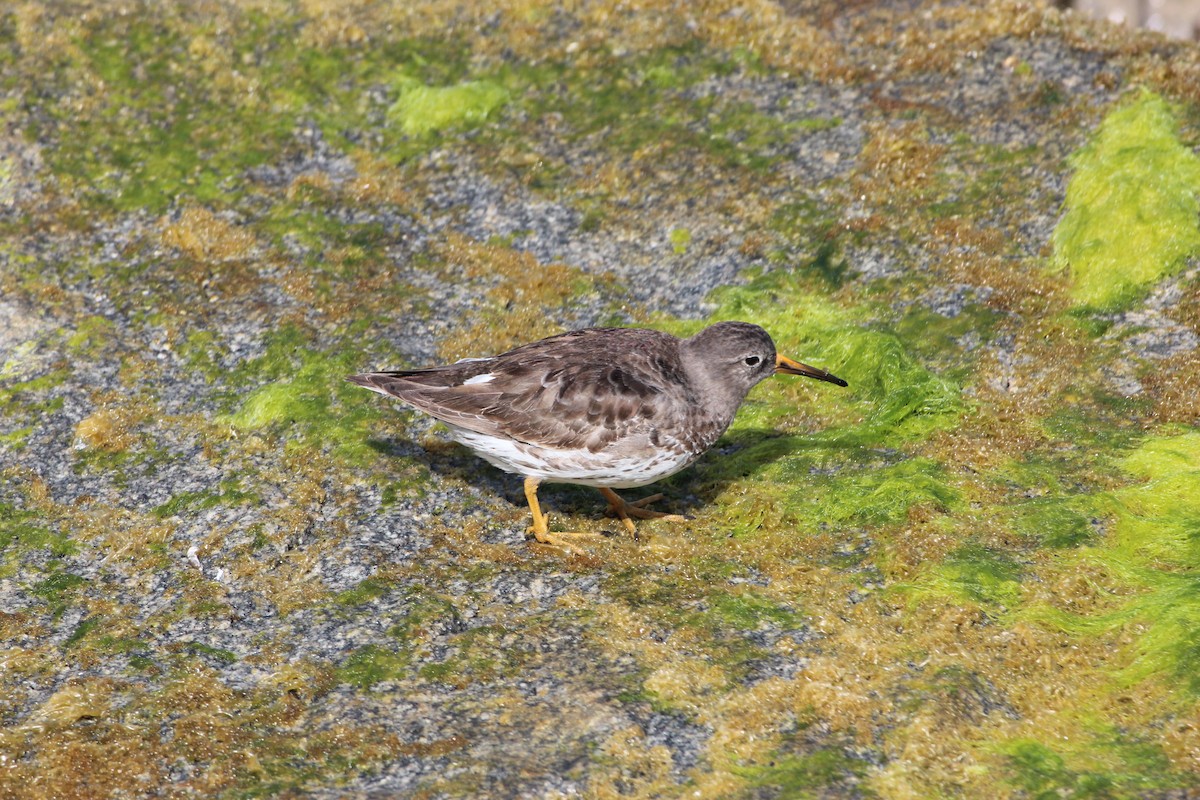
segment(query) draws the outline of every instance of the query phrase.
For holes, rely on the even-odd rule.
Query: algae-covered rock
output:
[[[1106,308],[1124,305],[1164,277],[1183,270],[1187,259],[1200,253],[1200,157],[1177,137],[1177,119],[1163,98],[1146,90],[1140,96],[1108,114],[1090,143],[1072,157],[1075,170],[1066,192],[1067,211],[1054,232],[1055,263],[1069,268],[1073,279],[1072,296],[1080,303]]]
[[[0,797],[1182,797],[1200,791],[1199,552],[1200,49],[1024,3],[829,4],[813,2],[443,3],[80,4],[43,0],[0,9],[0,667]],[[574,555],[531,544],[521,481],[474,458],[427,418],[361,391],[345,375],[486,355],[566,329],[592,325],[648,325],[681,335],[732,318],[765,325],[783,351],[849,379],[849,388],[780,379],[757,386],[724,439],[693,467],[650,489],[688,522],[645,521],[633,541],[590,489],[548,485],[540,493],[554,529],[602,533]]]

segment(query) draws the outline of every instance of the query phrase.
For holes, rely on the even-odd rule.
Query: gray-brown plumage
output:
[[[629,529],[634,530],[630,517],[666,517],[621,500],[611,489],[641,486],[676,473],[694,462],[725,432],[750,388],[774,373],[805,375],[843,386],[847,383],[823,370],[778,356],[770,336],[760,327],[739,321],[716,324],[687,339],[648,329],[598,328],[574,331],[528,344],[500,355],[423,369],[353,375],[347,380],[398,399],[446,423],[454,438],[497,467],[524,476],[537,540],[569,547],[558,535],[549,533],[537,503],[536,488],[541,481],[573,483],[599,487]]]

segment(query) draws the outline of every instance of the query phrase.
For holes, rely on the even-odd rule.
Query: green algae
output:
[[[363,689],[368,689],[382,681],[399,679],[406,676],[412,655],[406,652],[393,650],[378,645],[370,644],[355,649],[336,670],[337,680],[342,683],[347,683]]]
[[[64,649],[68,649],[77,644],[86,637],[93,631],[101,627],[106,621],[102,615],[97,615],[83,620],[79,623],[65,641],[63,645]]]
[[[1112,561],[1128,570],[1129,577],[1145,592],[1124,609],[1098,621],[1120,624],[1126,620],[1140,622],[1142,631],[1119,674],[1123,681],[1134,682],[1167,672],[1184,676],[1193,691],[1200,685],[1194,661],[1190,661],[1200,626],[1200,512],[1200,433],[1186,433],[1175,436],[1150,439],[1120,462],[1123,469],[1147,482],[1114,492],[1114,528],[1106,548]]]
[[[681,255],[685,254],[692,240],[692,234],[687,228],[674,228],[670,232],[668,237],[671,243],[673,252],[677,255]]]
[[[51,166],[58,173],[75,179],[84,178],[91,184],[88,194],[99,204],[109,204],[117,210],[162,209],[172,197],[182,194],[204,201],[220,201],[224,180],[246,167],[262,163],[269,151],[260,144],[279,141],[285,132],[274,115],[248,114],[236,104],[222,108],[226,120],[231,113],[238,120],[221,126],[210,125],[219,100],[210,94],[212,82],[176,78],[173,67],[191,60],[180,56],[187,46],[177,31],[143,18],[103,15],[89,35],[79,38],[79,60],[70,59],[57,75],[66,80],[95,76],[106,88],[99,113],[81,118],[62,109],[43,121],[35,136],[55,135],[71,125],[71,135],[62,135],[63,147],[54,148]],[[230,146],[235,135],[238,141],[261,145]],[[261,135],[241,139],[246,130],[255,130]],[[271,123],[276,123],[272,136],[262,136]]]
[[[1105,798],[1143,796],[1147,792],[1156,792],[1187,785],[1187,781],[1173,770],[1161,747],[1147,742],[1130,741],[1113,731],[1108,738],[1094,737],[1088,750],[1074,753],[1058,751],[1034,739],[1020,739],[1007,743],[1003,749],[1009,765],[1008,782],[1035,798]]]
[[[377,252],[383,243],[390,243],[392,236],[381,222],[348,222],[338,219],[332,212],[338,208],[336,196],[323,194],[300,201],[295,199],[278,201],[254,226],[254,230],[265,234],[279,247],[286,247],[289,243],[302,245],[307,251],[304,261],[311,277],[352,279],[365,272],[364,267],[373,253]],[[336,261],[329,260],[327,253],[335,249],[340,254]]]
[[[780,465],[779,478],[802,488],[785,501],[785,507],[796,512],[808,525],[869,526],[893,524],[902,520],[913,506],[924,505],[943,511],[952,508],[958,501],[958,493],[948,484],[942,467],[929,459],[911,459],[889,466],[877,466],[868,461],[861,461],[852,469],[846,469],[827,478],[810,476],[807,487],[799,475],[809,471],[802,458],[785,459]]]
[[[1078,507],[1086,504],[1070,498],[1054,498],[1033,500],[1018,507],[1013,525],[1017,532],[1035,539],[1043,546],[1053,548],[1065,548],[1076,547],[1090,542],[1097,535],[1086,510]]]
[[[91,583],[88,579],[80,575],[65,571],[54,571],[48,576],[29,585],[28,590],[31,595],[38,598],[46,604],[52,617],[56,619],[60,617],[77,597],[81,589]]]
[[[95,646],[98,652],[106,654],[124,654],[129,656],[129,665],[138,668],[146,668],[154,663],[146,654],[150,652],[150,646],[146,641],[133,637],[115,636],[107,634],[102,634],[97,638]]]
[[[385,508],[402,501],[424,497],[431,491],[430,470],[427,464],[419,461],[401,461],[396,459],[389,443],[378,440],[372,440],[367,444],[378,452],[389,456],[389,473],[387,482],[382,485],[380,497],[380,505]],[[395,409],[398,414],[404,413],[402,409]]]
[[[366,604],[386,596],[395,588],[394,582],[377,577],[366,578],[355,586],[340,593],[335,598],[335,602],[342,606],[352,607]]]
[[[1151,481],[1169,479],[1190,471],[1200,469],[1200,434],[1180,429],[1176,434],[1156,437],[1145,440],[1135,449],[1122,458],[1120,464],[1125,471],[1133,476]]]
[[[1115,395],[1102,390],[1086,391],[1067,407],[1056,409],[1040,420],[1041,427],[1050,435],[1062,441],[1107,451],[1122,452],[1136,445],[1144,434],[1142,420],[1149,418],[1152,410],[1151,401],[1143,396],[1127,397]]]
[[[179,649],[195,655],[207,657],[222,665],[234,664],[238,659],[236,654],[226,649],[214,647],[201,642],[192,640],[179,642]]]
[[[761,275],[744,286],[716,290],[713,295],[719,306],[711,321],[738,319],[759,324],[772,334],[780,353],[824,367],[848,381],[849,389],[820,391],[814,401],[818,409],[828,414],[829,426],[813,440],[840,446],[898,445],[956,425],[965,408],[955,383],[928,370],[915,356],[895,332],[868,323],[862,310],[845,309],[806,289],[797,274],[780,270]],[[769,409],[752,405],[739,420],[761,424],[784,412],[776,404]]]
[[[455,679],[461,671],[461,665],[452,660],[444,662],[433,662],[422,664],[418,671],[419,676],[423,679],[431,682],[451,685],[455,684]]]
[[[0,502],[0,553],[4,553],[6,560],[32,550],[45,549],[53,558],[60,558],[77,553],[80,547],[69,535],[55,532],[42,522],[42,515],[34,511],[21,509],[9,504]]]
[[[860,759],[850,758],[842,748],[819,748],[804,754],[780,754],[766,765],[743,766],[735,767],[734,773],[747,779],[753,787],[773,790],[779,797],[798,798],[815,798],[829,796],[829,792],[839,789],[844,791],[867,773],[867,764]]]
[[[405,135],[422,136],[447,130],[477,126],[508,102],[509,94],[504,87],[486,80],[470,81],[451,86],[426,86],[407,76],[402,76],[395,82],[401,94],[388,111],[388,117]]]
[[[133,636],[128,636],[110,632],[120,628],[121,621],[104,614],[95,614],[80,621],[63,644],[63,651],[74,651],[69,654],[76,659],[91,658],[97,656],[121,655],[128,656],[130,666],[136,668],[150,668],[155,665],[150,656],[153,649],[149,643]]]
[[[1188,432],[1177,435],[1148,439],[1119,462],[1121,469],[1145,482],[1114,492],[1116,520],[1111,546],[1122,555],[1159,569],[1170,567],[1190,572],[1200,570],[1200,549],[1194,535],[1194,520],[1200,516],[1200,494],[1194,490],[1200,477],[1200,433]]]
[[[1070,158],[1075,171],[1066,190],[1066,212],[1053,233],[1053,268],[1069,270],[1073,281],[1071,296],[1076,303],[1101,309],[1126,307],[1156,281],[1179,271],[1188,257],[1200,252],[1200,158],[1178,139],[1176,113],[1163,98],[1145,89],[1108,114],[1091,141]]]
[[[0,412],[6,416],[15,416],[19,413],[31,415],[56,411],[62,407],[63,397],[46,397],[50,390],[66,382],[71,372],[67,369],[57,369],[25,380],[11,383],[7,386],[0,386]]]
[[[942,563],[938,570],[941,578],[955,590],[974,601],[994,606],[1014,604],[1019,598],[1022,567],[1004,551],[975,544],[968,544],[954,550]]]
[[[771,252],[768,257],[774,262],[788,265],[800,262],[794,269],[814,273],[829,286],[838,287],[845,283],[850,274],[848,260],[841,255],[840,240],[843,229],[839,227],[835,210],[815,197],[809,197],[797,192],[773,210],[766,226],[781,237],[783,246]],[[815,246],[815,252],[808,260],[797,259],[796,254],[812,252]]]
[[[37,341],[25,341],[11,348],[5,355],[5,360],[0,365],[0,380],[7,380],[22,375],[31,355],[37,350],[38,345]]]
[[[310,336],[297,326],[287,326],[267,335],[265,354],[242,365],[230,377],[230,386],[257,386],[242,397],[230,395],[227,400],[236,408],[221,420],[236,429],[272,431],[286,436],[290,447],[312,447],[325,450],[356,463],[362,463],[378,456],[378,452],[370,446],[368,435],[383,417],[380,404],[366,402],[362,390],[346,382],[346,376],[361,371],[368,362],[356,348],[320,350],[313,348]]]
[[[220,338],[215,332],[207,330],[194,330],[187,333],[177,350],[185,362],[189,370],[201,373],[210,384],[222,378],[226,370],[221,366],[220,358],[224,351]]]
[[[920,573],[915,579],[893,584],[889,589],[890,593],[907,599],[910,608],[914,608],[923,601],[950,598],[962,603],[976,604],[992,616],[1005,615],[1019,608],[1023,592],[1022,582],[1027,573],[1022,564],[1007,549],[986,545],[967,536],[961,544],[939,560],[921,565]],[[959,537],[963,535],[955,519],[948,517],[940,520],[942,529],[949,535]]]
[[[459,623],[458,612],[451,601],[422,587],[408,587],[403,590],[406,602],[403,617],[388,629],[387,635],[396,642],[391,646],[371,644],[355,649],[337,669],[338,680],[367,689],[382,681],[409,678],[415,654],[428,636],[427,627],[437,621],[449,621],[452,625]],[[373,576],[336,596],[333,601],[342,608],[352,609],[385,597],[397,590],[397,582],[378,576]],[[462,676],[469,671],[473,659],[478,661],[479,657],[465,654],[442,662],[424,663],[417,672],[423,678],[434,681],[462,682]],[[483,630],[473,635],[471,631],[454,638],[460,650],[467,651],[476,636],[489,637],[493,632]]]
[[[964,408],[958,388],[948,380],[925,369],[893,333],[852,328],[833,332],[835,339],[823,348],[824,355],[834,363],[845,364],[845,378],[858,388],[851,390],[868,405],[869,410],[863,420],[845,428],[833,428],[822,435],[826,440],[865,445],[922,438],[935,431],[952,427],[958,420]]]
[[[782,605],[768,598],[759,596],[751,592],[724,592],[711,595],[707,598],[710,607],[700,614],[702,618],[719,622],[742,631],[756,630],[766,622],[788,628],[802,627],[806,618],[796,610]]]
[[[522,104],[533,116],[559,115],[569,124],[568,139],[594,142],[601,133],[599,144],[624,158],[648,148],[675,161],[689,158],[694,170],[696,156],[724,167],[761,173],[787,158],[783,145],[793,139],[841,125],[840,120],[824,117],[783,115],[786,107],[765,113],[753,104],[725,98],[719,93],[695,92],[696,85],[714,77],[754,71],[755,67],[737,52],[707,50],[697,41],[655,48],[631,58],[602,63],[582,72],[570,69],[570,63],[553,63],[512,76],[514,94],[523,93]]]
[[[1124,629],[1130,631],[1132,641],[1109,666],[1109,676],[1116,686],[1132,686],[1144,681],[1171,675],[1183,680],[1179,687],[1196,694],[1200,687],[1193,657],[1200,637],[1200,496],[1195,487],[1200,484],[1200,434],[1188,432],[1147,439],[1118,462],[1126,473],[1143,481],[1090,499],[1091,509],[1109,521],[1107,535],[1090,546],[1080,546],[1072,557],[1081,565],[1099,561],[1119,576],[1124,584],[1137,590],[1130,598],[1101,613],[1081,614],[1038,606],[1028,607],[1022,614],[1076,635],[1093,636]]]
[[[953,315],[942,314],[917,304],[910,307],[894,325],[895,334],[912,356],[932,371],[955,384],[962,385],[972,380],[977,363],[977,354],[982,351],[981,345],[989,343],[1001,327],[1003,318],[997,311],[979,303],[969,301]]]
[[[66,345],[69,351],[78,356],[93,356],[114,339],[114,322],[100,316],[87,316],[77,322],[71,334],[66,341]]]
[[[363,101],[369,87],[387,82],[399,69],[421,81],[458,80],[465,70],[462,44],[451,41],[387,41],[364,48],[337,46],[316,47],[297,40],[294,14],[228,10],[222,13],[221,34],[203,30],[185,8],[158,16],[101,14],[72,22],[73,44],[56,55],[56,67],[29,75],[37,89],[31,95],[76,98],[83,86],[91,87],[87,113],[78,114],[78,104],[69,100],[44,106],[46,113],[30,115],[31,137],[58,143],[47,151],[49,167],[94,207],[120,212],[138,210],[161,213],[178,197],[216,206],[230,203],[250,187],[247,170],[279,158],[290,148],[299,124],[313,120],[330,140],[342,146],[387,109]]]
[[[186,512],[195,512],[209,509],[222,504],[235,505],[247,503],[257,499],[254,494],[241,488],[242,479],[227,479],[219,482],[217,490],[202,490],[183,492],[173,496],[170,500],[154,508],[151,514],[163,520]]]
[[[27,441],[30,436],[35,430],[34,426],[30,425],[22,428],[18,428],[12,431],[6,433],[0,434],[0,443],[15,450],[19,450],[26,446]]]
[[[453,601],[445,596],[421,588],[409,587],[406,591],[406,599],[408,603],[404,619],[389,628],[388,635],[410,645],[426,637],[427,629],[432,623],[442,621],[453,627],[459,627],[462,622],[459,612]]]
[[[953,597],[979,604],[1005,626],[1021,620],[1062,631],[1081,643],[1097,637],[1119,636],[1126,641],[1082,680],[1094,699],[1073,709],[1079,728],[1094,738],[1073,750],[1068,761],[1034,741],[1012,744],[1009,766],[1014,785],[1036,793],[1069,790],[1071,796],[1118,796],[1136,789],[1183,785],[1185,778],[1162,767],[1165,758],[1155,741],[1111,743],[1093,719],[1095,703],[1151,682],[1163,685],[1178,703],[1188,704],[1200,695],[1200,672],[1195,669],[1200,633],[1200,499],[1200,433],[1165,431],[1166,435],[1145,439],[1115,462],[1128,478],[1142,481],[1115,490],[1084,493],[1067,481],[1076,465],[1057,465],[1061,483],[1049,485],[1050,494],[1008,507],[1011,527],[1030,541],[1032,549],[1022,551],[969,541],[935,563],[925,565],[916,580],[893,586],[893,591],[914,599]],[[1039,583],[1074,573],[1091,589],[1052,606],[1041,600],[1030,601]],[[1089,597],[1089,590],[1098,596],[1083,603],[1087,611],[1074,611],[1071,602]]]
[[[800,269],[807,274],[812,275],[832,288],[837,288],[845,284],[851,277],[850,263],[843,253],[836,238],[815,237],[820,243],[812,257],[801,264]],[[785,249],[770,254],[773,261],[792,261],[791,253]]]

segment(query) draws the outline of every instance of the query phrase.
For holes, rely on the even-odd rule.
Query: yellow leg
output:
[[[524,482],[525,495],[530,508],[534,524],[526,531],[533,534],[538,543],[556,546],[574,554],[584,552],[565,540],[570,537],[599,537],[600,534],[585,532],[563,532],[551,533],[548,529],[548,517],[542,513],[537,496],[539,481],[532,477],[527,477]]]
[[[624,500],[612,490],[602,486],[599,490],[609,503],[609,508],[624,524],[630,534],[637,538],[636,526],[630,518],[649,519],[662,519],[670,521],[685,521],[685,517],[679,515],[662,513],[646,509],[642,507],[660,499],[664,496],[658,493],[631,503]]]
[[[548,527],[547,518],[541,512],[537,494],[539,483],[535,478],[527,477],[524,482],[525,495],[532,514],[533,524],[531,529],[538,541],[544,541],[543,537],[548,533]]]

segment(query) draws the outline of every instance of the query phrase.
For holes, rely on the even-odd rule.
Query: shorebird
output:
[[[575,551],[568,538],[599,534],[550,532],[536,492],[543,481],[597,487],[631,534],[637,535],[632,518],[684,519],[644,508],[661,494],[626,503],[614,490],[644,486],[681,471],[696,461],[726,431],[750,389],[774,374],[802,375],[846,387],[846,382],[826,371],[777,354],[773,340],[762,327],[744,322],[721,322],[683,339],[657,330],[629,328],[592,328],[561,334],[515,348],[503,354],[419,369],[357,374],[347,380],[379,393],[397,399],[446,423],[453,438],[499,469],[524,476],[524,490],[534,522],[529,530],[537,541]]]

